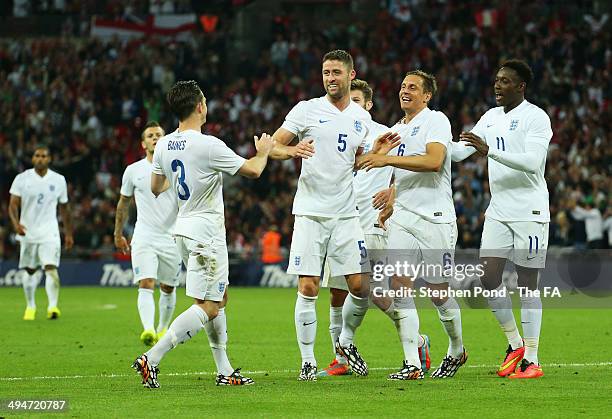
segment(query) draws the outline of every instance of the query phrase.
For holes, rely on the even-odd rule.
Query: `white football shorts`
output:
[[[186,278],[186,295],[200,300],[207,300],[219,302],[223,300],[223,296],[229,283],[229,266],[228,255],[225,237],[212,238],[204,242],[197,241],[181,236],[175,236],[177,246],[182,259],[185,264],[187,269]]]
[[[367,255],[367,249],[365,239],[358,216],[338,218],[304,216],[296,215],[288,265],[287,273],[302,276],[314,276],[318,277],[321,275],[324,259],[327,258],[331,276],[342,276],[370,271]]]
[[[480,257],[496,257],[508,259],[520,266],[531,268],[545,268],[546,254],[548,242],[549,223],[544,223],[532,221],[520,221],[504,222],[486,216],[483,228],[481,243]]]
[[[173,238],[170,237],[162,242],[148,243],[137,242],[132,244],[131,258],[134,277],[134,284],[143,279],[153,279],[161,283],[174,287],[178,286],[179,282],[182,261]]]

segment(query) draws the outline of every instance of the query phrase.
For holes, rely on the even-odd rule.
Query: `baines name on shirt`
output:
[[[185,148],[185,146],[186,140],[181,140],[175,141],[171,140],[169,141],[168,142],[168,150],[184,150]]]

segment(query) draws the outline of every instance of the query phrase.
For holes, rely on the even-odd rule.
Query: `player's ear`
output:
[[[349,74],[350,74],[350,80],[353,80],[356,76],[356,71],[353,69],[352,68]]]
[[[525,92],[526,88],[526,83],[524,82],[520,82],[518,86],[520,91]]]
[[[373,102],[371,101],[367,101],[365,107],[366,111],[370,111],[371,110],[373,106]]]

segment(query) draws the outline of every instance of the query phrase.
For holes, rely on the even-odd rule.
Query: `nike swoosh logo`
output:
[[[366,315],[364,314],[361,315],[353,313],[353,316],[358,317],[363,317]]]
[[[312,324],[316,323],[316,319],[315,321],[313,321],[309,323],[304,322],[303,325],[304,326],[312,325]]]
[[[329,120],[323,120],[319,119],[319,123],[325,123],[331,121]]]
[[[186,331],[186,334],[191,338],[192,337],[189,331]]]
[[[486,127],[488,128],[494,125],[495,124],[487,124]]]

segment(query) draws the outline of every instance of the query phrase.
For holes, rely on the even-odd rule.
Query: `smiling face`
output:
[[[495,99],[497,106],[509,107],[513,107],[520,103],[524,98],[526,83],[522,81],[517,72],[511,68],[503,67],[497,72],[494,84]]]
[[[431,98],[433,94],[424,92],[423,79],[417,75],[409,75],[404,78],[399,91],[399,97],[401,109],[406,113],[415,113],[426,107],[428,102]]]
[[[322,67],[323,85],[328,95],[333,99],[341,99],[349,93],[350,85],[350,81],[355,78],[355,73],[354,69],[351,69],[341,61],[335,60],[328,60],[323,63]]]
[[[160,127],[149,127],[143,132],[142,139],[142,147],[146,152],[147,154],[152,155],[154,151],[156,143],[160,138],[164,136],[164,130]]]

